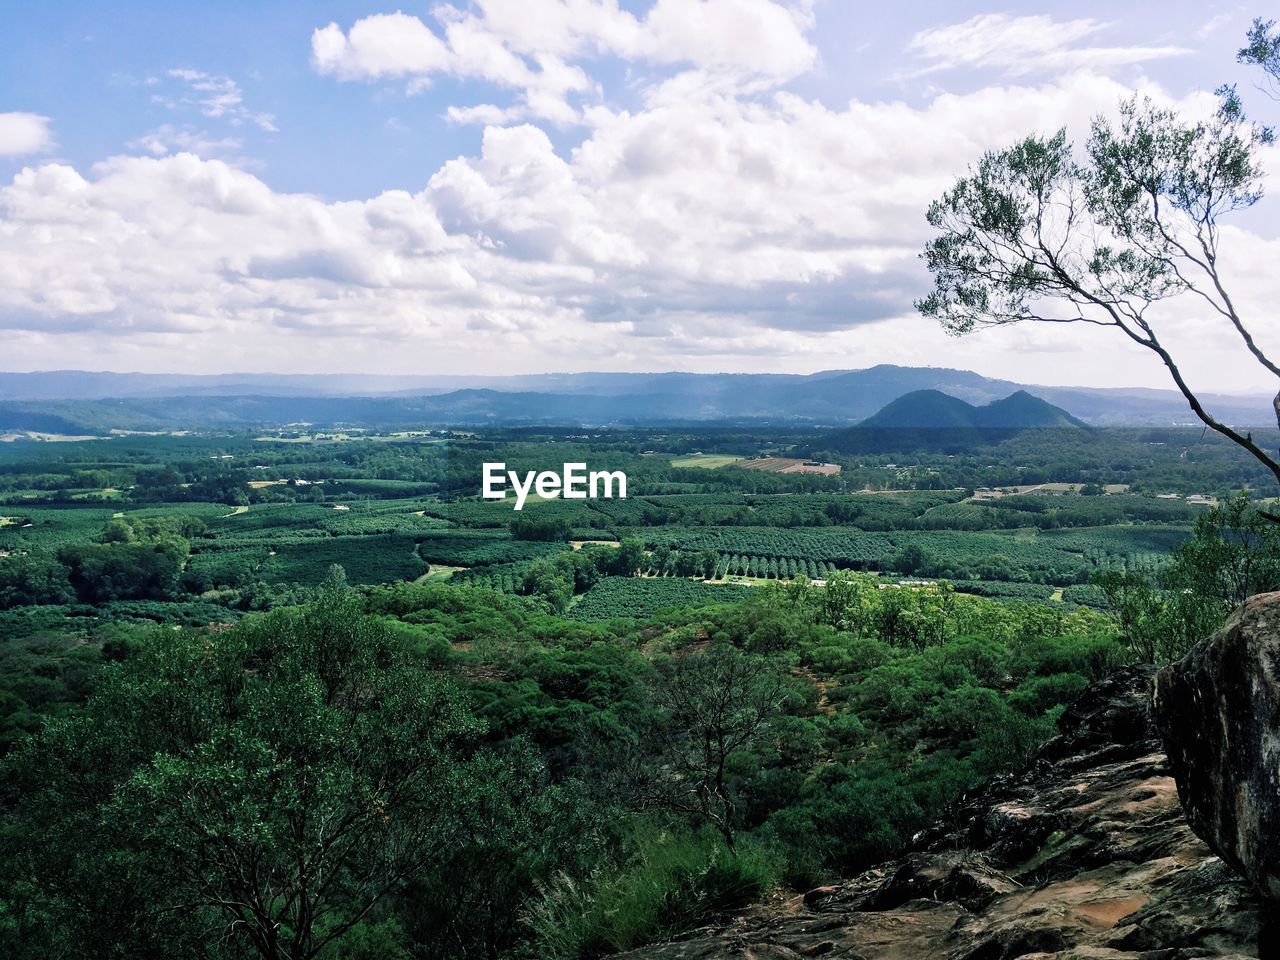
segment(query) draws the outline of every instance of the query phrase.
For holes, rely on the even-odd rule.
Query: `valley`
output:
[[[961,796],[1033,755],[1077,695],[1127,663],[1169,659],[1226,615],[1228,596],[1202,577],[1223,533],[1254,515],[1240,491],[1267,489],[1268,477],[1232,444],[1186,428],[1090,426],[1045,401],[1019,396],[982,405],[909,393],[855,426],[675,422],[650,426],[396,425],[205,427],[74,441],[20,439],[0,446],[0,751],[12,797],[9,863],[39,865],[47,891],[78,889],[77,876],[42,817],[66,824],[79,791],[68,772],[92,768],[104,796],[120,796],[111,765],[50,759],[93,748],[92,729],[147,752],[152,739],[211,721],[201,698],[217,690],[227,737],[272,703],[294,703],[293,658],[339,656],[369,684],[414,682],[422,696],[456,698],[459,726],[447,761],[458,821],[449,861],[422,873],[438,910],[407,891],[385,901],[376,923],[442,958],[481,929],[499,929],[501,948],[565,960],[590,960],[724,920],[735,910],[880,868]],[[485,464],[554,475],[573,462],[627,475],[626,498],[491,500],[484,499]],[[291,706],[254,737],[285,764],[299,762],[325,734]],[[94,806],[85,843],[103,844],[144,883],[159,865],[108,848],[131,829],[109,806]],[[144,711],[116,709],[136,689],[163,690],[167,720],[139,728]],[[1280,584],[1280,540],[1262,539],[1249,587]],[[171,939],[167,892],[156,888],[139,903],[150,928]],[[234,822],[243,810],[214,799],[202,822]],[[699,745],[721,736],[737,744],[709,762]],[[474,833],[473,816],[496,817],[506,834]],[[258,758],[234,759],[240,777],[264,778]],[[17,895],[24,880],[0,870],[0,898]],[[279,739],[300,722],[307,728],[293,747]],[[440,824],[419,810],[402,822]],[[273,799],[255,818],[289,809]]]

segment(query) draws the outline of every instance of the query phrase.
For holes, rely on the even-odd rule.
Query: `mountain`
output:
[[[895,399],[854,427],[833,433],[814,443],[815,449],[849,452],[881,452],[924,449],[958,452],[985,443],[998,442],[1026,430],[1087,430],[1087,425],[1064,410],[1023,390],[983,405],[975,405],[940,391],[931,389],[913,391]]]
[[[937,390],[919,390],[901,396],[861,422],[854,430],[888,429],[1011,430],[1038,428],[1083,428],[1087,425],[1062,409],[1023,390],[981,406],[976,406]]]
[[[892,401],[860,424],[858,430],[883,429],[976,429],[979,408],[940,391],[930,389],[914,391]]]
[[[985,428],[1012,429],[1039,428],[1084,428],[1086,424],[1062,409],[1024,390],[1020,390],[1005,398],[988,404],[975,410],[977,426]]]
[[[1172,391],[1051,387],[1031,387],[1034,397],[1013,400],[1025,386],[962,370],[881,365],[859,370],[831,370],[809,375],[773,374],[602,373],[467,376],[295,375],[231,374],[217,376],[59,372],[41,373],[0,373],[0,430],[37,430],[34,419],[53,417],[68,423],[68,433],[115,429],[158,430],[211,426],[253,428],[294,423],[322,426],[463,426],[489,424],[634,425],[715,421],[825,426],[850,425],[875,415],[891,402],[920,391],[934,391],[966,404],[989,405],[998,400],[1026,410],[991,414],[1018,427],[1041,420],[1031,401],[1050,404],[1091,425],[1182,425],[1196,422],[1184,399]],[[1205,403],[1226,422],[1247,426],[1275,426],[1269,398],[1205,395]]]
[[[1169,764],[1150,714],[1151,668],[1129,667],[1087,689],[1059,720],[1059,736],[1045,745],[1024,770],[997,778],[959,803],[941,823],[919,835],[908,853],[858,875],[787,900],[762,904],[735,918],[721,919],[673,941],[639,948],[616,960],[726,960],[744,958],[858,957],[867,960],[998,960],[1017,957],[1070,960],[1170,960],[1274,956],[1267,933],[1274,908],[1193,834],[1182,811]]]

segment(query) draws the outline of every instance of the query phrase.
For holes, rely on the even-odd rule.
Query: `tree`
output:
[[[650,553],[650,565],[656,576],[663,576],[672,552],[670,547],[665,544],[660,544]]]
[[[1194,536],[1179,546],[1165,575],[1169,588],[1177,590],[1188,590],[1220,604],[1222,618],[1252,595],[1280,589],[1280,529],[1264,520],[1245,494],[1240,494],[1208,511],[1196,520]]]
[[[780,715],[787,693],[783,674],[770,658],[744,654],[729,644],[720,643],[700,653],[681,655],[662,665],[651,689],[654,711],[648,728],[641,731],[624,761],[633,801],[644,807],[654,807],[688,815],[715,828],[732,852],[740,818],[731,760],[734,754],[759,746],[771,721]],[[651,752],[647,762],[637,762],[646,745]]]
[[[0,557],[0,611],[18,606],[42,604],[63,604],[72,602],[74,598],[65,567],[47,554],[35,552],[29,554]]]
[[[921,547],[915,543],[909,543],[899,551],[891,562],[892,568],[907,575],[913,575],[919,572],[925,567],[927,559]]]
[[[1225,620],[1231,611],[1254,594],[1280,589],[1280,527],[1266,520],[1243,493],[1198,517],[1193,536],[1179,546],[1170,562],[1153,578],[1134,571],[1108,571],[1094,576],[1094,583],[1102,589],[1118,622],[1120,637],[1137,658],[1145,662],[1167,662],[1180,658],[1196,643],[1212,634]]]
[[[311,608],[279,611],[223,633],[156,631],[136,658],[108,667],[85,711],[49,724],[16,755],[10,770],[21,798],[5,859],[36,892],[29,922],[32,955],[259,957],[265,960],[309,960],[332,948],[458,841],[475,785],[469,748],[483,731],[452,683],[433,674],[379,622],[364,616],[350,593],[331,583]]]
[[[1063,129],[1049,137],[1033,135],[1007,149],[986,153],[976,166],[928,209],[928,222],[940,233],[926,245],[923,257],[934,278],[934,290],[916,306],[955,335],[1016,322],[1083,323],[1114,329],[1157,356],[1201,422],[1247,450],[1280,481],[1280,458],[1209,412],[1189,385],[1152,309],[1164,301],[1186,295],[1242,344],[1249,356],[1280,384],[1280,365],[1260,346],[1226,287],[1220,265],[1221,219],[1253,205],[1264,195],[1258,151],[1274,142],[1272,129],[1249,122],[1234,87],[1223,87],[1216,112],[1208,119],[1188,119],[1136,96],[1121,104],[1118,121],[1096,118],[1080,159]],[[1268,24],[1256,24],[1246,54],[1268,68],[1280,69],[1280,58]],[[1280,426],[1279,391],[1273,405]]]
[[[645,551],[643,539],[634,537],[629,537],[622,540],[615,556],[614,568],[619,575],[626,576],[634,576],[645,561]]]
[[[1238,62],[1261,68],[1273,84],[1280,84],[1280,31],[1276,31],[1276,20],[1266,21],[1256,18],[1247,36],[1247,46],[1239,50],[1237,57]]]
[[[713,579],[720,564],[720,557],[718,553],[711,549],[703,549],[698,556],[699,570],[704,579]]]

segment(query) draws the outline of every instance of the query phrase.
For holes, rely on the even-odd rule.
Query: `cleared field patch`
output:
[[[695,453],[687,456],[676,458],[671,461],[671,466],[685,468],[684,467],[714,469],[723,467],[743,461],[745,457],[739,455]]]
[[[841,471],[841,465],[794,458],[765,457],[743,460],[735,465],[748,469],[785,474],[810,473],[824,475],[838,475]]]
[[[97,435],[70,435],[29,431],[19,431],[10,433],[0,434],[0,442],[13,442],[21,440],[26,440],[48,442],[78,442],[105,439]]]
[[[573,540],[569,541],[572,549],[577,551],[588,545],[599,545],[613,547],[620,547],[620,541],[607,539],[589,539],[587,540]]]
[[[468,568],[462,566],[439,564],[430,564],[428,573],[418,578],[416,582],[429,582],[445,580],[452,578],[455,574],[464,571]]]
[[[1086,484],[1080,483],[1048,482],[1034,485],[1017,485],[995,488],[976,488],[972,500],[987,500],[998,499],[1005,496],[1017,496],[1032,493],[1048,495],[1060,495],[1079,494]],[[1129,484],[1106,484],[1103,488],[1105,494],[1112,495],[1127,493]]]

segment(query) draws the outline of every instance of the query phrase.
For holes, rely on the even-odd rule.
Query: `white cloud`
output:
[[[404,80],[412,93],[439,76],[479,80],[516,93],[519,101],[506,107],[491,104],[453,105],[447,115],[457,122],[496,123],[536,117],[565,125],[583,120],[580,100],[599,101],[600,90],[580,63],[608,56],[653,67],[680,67],[730,79],[740,88],[766,88],[797,76],[814,65],[816,53],[804,32],[813,25],[808,3],[787,6],[774,0],[658,0],[642,18],[621,9],[615,0],[542,0],[533,16],[525,0],[478,0],[472,13],[444,3],[433,11],[439,34],[418,18],[402,13],[372,15],[356,21],[346,33],[336,22],[314,31],[311,58],[316,71],[344,80]]]
[[[1060,21],[1046,15],[1017,16],[1001,13],[975,16],[965,22],[921,31],[912,38],[907,49],[925,63],[910,74],[916,76],[959,68],[983,68],[997,70],[1006,76],[1017,77],[1038,73],[1057,73],[1079,69],[1101,70],[1191,53],[1184,47],[1142,45],[1120,46],[1093,45],[1090,41],[1109,28],[1109,24],[1090,19]]]
[[[1207,38],[1235,19],[1233,14],[1224,12],[1214,15],[1204,22],[1195,35],[1202,40]]]
[[[53,146],[50,118],[33,113],[23,112],[0,113],[0,156],[18,156],[45,152]]]
[[[445,69],[449,63],[450,52],[443,42],[417,17],[398,12],[370,16],[355,23],[347,36],[335,22],[315,31],[312,38],[313,64],[318,71],[345,80],[365,80],[386,77],[418,76]]]
[[[181,89],[176,92],[153,93],[152,102],[175,111],[196,109],[206,118],[220,119],[236,127],[249,123],[266,132],[278,132],[274,115],[252,110],[244,102],[243,93],[235,80],[227,76],[210,74],[190,68],[176,68],[166,71],[166,77],[179,83]],[[164,82],[156,76],[148,80],[150,86],[159,86]]]
[[[165,124],[129,142],[126,147],[157,157],[183,152],[194,154],[203,158],[223,158],[238,165],[249,166],[255,165],[241,154],[244,145],[242,139],[235,137],[219,137],[189,125],[178,126]]]
[[[1042,342],[1016,331],[952,346],[938,330],[909,319],[926,280],[916,256],[927,234],[923,209],[981,151],[1034,129],[1082,128],[1092,114],[1111,107],[1126,89],[1111,80],[1079,74],[1054,84],[941,96],[926,105],[854,102],[839,111],[786,93],[764,100],[716,94],[660,98],[637,113],[595,111],[588,139],[565,155],[534,125],[487,129],[480,155],[447,162],[419,193],[391,191],[365,201],[329,202],[310,196],[278,193],[248,172],[172,149],[173,135],[159,139],[151,157],[115,158],[84,173],[54,162],[25,170],[0,192],[0,349],[48,350],[67,332],[92,353],[108,348],[122,365],[143,350],[192,352],[203,363],[238,366],[246,343],[262,366],[296,368],[300,362],[340,368],[456,369],[737,367],[810,368],[887,360],[936,362],[940,355],[1023,379],[1080,379]],[[1259,306],[1280,293],[1261,269],[1241,295]],[[1122,349],[1084,373],[1098,377],[1112,361],[1119,380],[1136,368]],[[991,344],[1019,344],[1018,369],[998,369]],[[1276,253],[1260,242],[1258,257]]]
[[[1090,331],[1015,329],[955,342],[913,314],[912,301],[928,284],[917,255],[929,235],[923,211],[983,150],[1064,125],[1077,134],[1130,91],[1123,85],[1078,58],[1102,27],[1089,20],[1066,24],[1062,77],[938,96],[923,104],[854,100],[838,109],[782,90],[783,79],[814,64],[809,7],[756,0],[658,0],[642,18],[601,0],[554,0],[528,17],[528,0],[478,0],[471,12],[437,9],[434,29],[402,13],[322,28],[312,40],[316,68],[337,78],[421,84],[445,75],[478,79],[511,94],[507,103],[453,105],[454,119],[487,124],[479,152],[446,162],[415,192],[391,191],[366,200],[335,202],[272,190],[238,161],[240,133],[209,121],[255,121],[230,79],[186,70],[156,82],[182,86],[174,102],[207,119],[159,127],[130,145],[146,156],[115,158],[83,171],[59,162],[32,166],[0,190],[0,351],[30,365],[67,365],[68,343],[95,365],[169,367],[178,353],[207,369],[244,369],[246,344],[258,369],[506,370],[592,368],[805,369],[887,362],[953,364],[1028,381],[1163,382],[1161,369],[1111,340],[1095,348]],[[1280,243],[1241,232],[1228,241],[1250,251],[1240,288],[1241,303],[1258,316],[1280,293],[1271,263]],[[624,111],[606,103],[583,64],[606,55],[643,67],[636,107]],[[583,124],[578,146],[561,148],[533,119]],[[1199,347],[1194,362],[1229,384],[1232,361]],[[1061,344],[1090,343],[1089,364],[1072,370]],[[1172,314],[1169,322],[1194,335],[1198,317]],[[1143,92],[1168,99],[1149,82]]]

